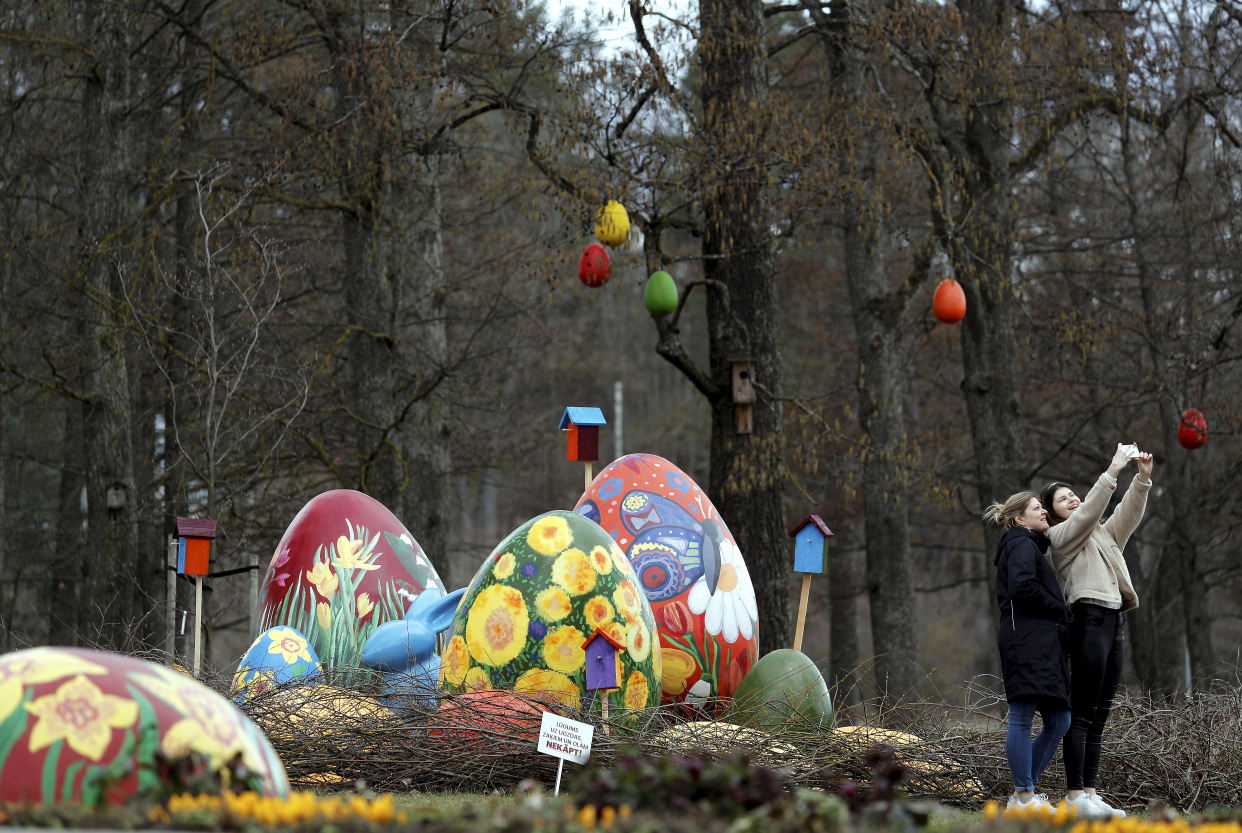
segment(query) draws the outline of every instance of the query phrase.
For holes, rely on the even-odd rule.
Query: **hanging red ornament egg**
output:
[[[603,286],[611,278],[611,268],[609,256],[603,246],[596,244],[591,244],[584,250],[579,263],[579,277],[583,284],[589,287],[596,288]]]
[[[1200,448],[1207,442],[1208,436],[1205,415],[1197,409],[1192,408],[1183,412],[1178,428],[1178,441],[1184,448],[1192,450]]]
[[[945,279],[937,288],[934,294],[932,307],[934,316],[938,321],[948,324],[959,323],[966,315],[966,297],[961,285],[954,279]]]

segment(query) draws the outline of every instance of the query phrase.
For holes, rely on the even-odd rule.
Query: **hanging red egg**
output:
[[[603,286],[611,278],[611,268],[609,256],[603,246],[596,244],[591,244],[584,250],[579,263],[579,277],[583,284],[589,287],[596,288]]]
[[[1192,450],[1200,448],[1207,442],[1208,436],[1205,415],[1197,409],[1192,408],[1183,412],[1178,429],[1178,441],[1184,448]]]
[[[938,321],[948,324],[959,323],[966,315],[966,297],[961,285],[954,279],[945,279],[937,288],[934,294],[932,307],[934,316]]]

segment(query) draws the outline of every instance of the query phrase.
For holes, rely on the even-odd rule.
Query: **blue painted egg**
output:
[[[274,687],[286,685],[300,678],[308,682],[321,676],[322,670],[318,655],[303,634],[290,626],[277,626],[264,631],[252,644],[241,661],[233,679],[234,699],[239,703]]]

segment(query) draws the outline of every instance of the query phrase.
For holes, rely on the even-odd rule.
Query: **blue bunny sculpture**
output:
[[[425,703],[433,701],[439,690],[440,657],[436,651],[438,634],[450,627],[466,587],[444,596],[436,587],[429,587],[416,597],[403,619],[386,622],[377,627],[364,645],[361,666],[384,673],[387,685],[383,702],[390,707],[400,706],[403,699],[413,696]]]

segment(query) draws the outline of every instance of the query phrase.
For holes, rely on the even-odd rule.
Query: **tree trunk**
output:
[[[861,692],[858,687],[858,671],[861,660],[859,598],[862,592],[858,563],[859,549],[851,534],[842,533],[829,548],[829,564],[831,577],[830,596],[830,686],[834,687],[834,707],[838,709],[856,707],[861,701]]]
[[[132,620],[138,541],[137,506],[139,499],[134,478],[131,395],[127,356],[121,275],[129,258],[118,230],[127,211],[132,147],[127,119],[131,95],[132,12],[130,5],[83,2],[83,19],[91,38],[95,63],[85,72],[83,116],[88,132],[82,171],[82,210],[80,237],[86,258],[85,281],[88,297],[82,325],[86,351],[85,393],[82,422],[84,436],[90,534],[95,552],[90,565],[83,617],[84,637],[94,643],[119,647]],[[109,510],[107,503],[110,488],[125,505]]]
[[[765,170],[767,83],[762,0],[700,0],[699,58],[706,158],[719,160],[705,173],[703,254],[705,279],[716,282],[709,291],[707,305],[710,365],[712,425],[709,494],[723,518],[727,520],[748,565],[757,596],[761,651],[789,646],[791,565],[783,501],[782,421],[778,291],[771,248],[770,211]],[[731,361],[746,360],[757,363],[752,434],[739,434],[737,412],[732,396]]]
[[[87,558],[84,548],[83,522],[85,518],[82,503],[85,465],[81,419],[82,409],[76,401],[66,400],[61,442],[61,474],[59,488],[59,504],[54,561],[48,574],[46,596],[49,644],[71,646],[79,645],[78,627],[79,601],[83,590]]]

